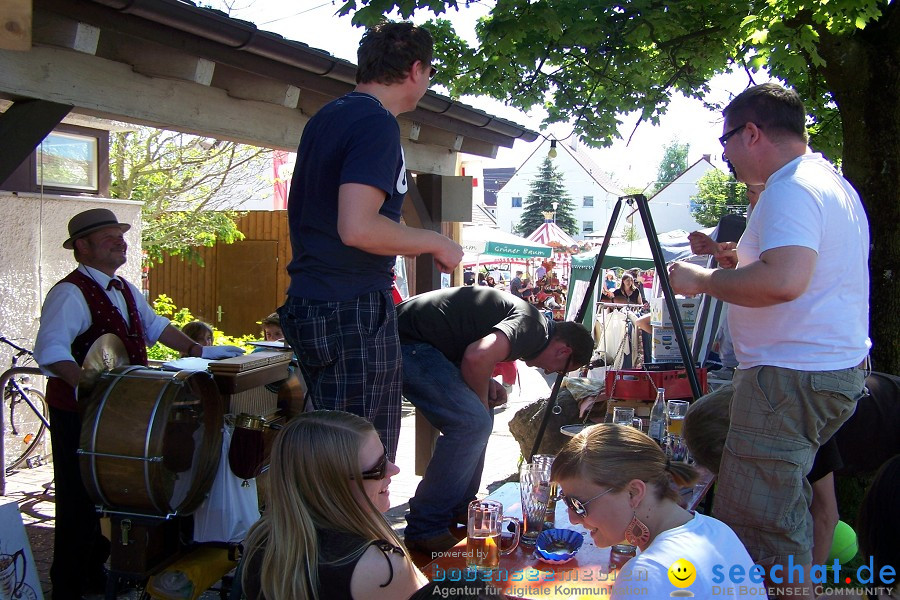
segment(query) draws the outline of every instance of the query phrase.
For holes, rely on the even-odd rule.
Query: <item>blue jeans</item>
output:
[[[451,362],[439,351],[429,344],[401,344],[403,364],[403,394],[442,434],[437,440],[432,458],[410,504],[405,535],[407,539],[425,539],[441,535],[453,525],[455,515],[464,511],[479,489],[487,445],[493,426],[493,412],[486,409],[478,397],[463,380],[459,368]]]

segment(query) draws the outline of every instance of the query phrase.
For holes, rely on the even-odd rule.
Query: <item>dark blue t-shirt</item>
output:
[[[293,257],[287,269],[291,278],[288,295],[324,301],[349,300],[373,291],[390,289],[395,256],[376,255],[345,245],[337,232],[339,186],[348,183],[366,184],[384,191],[385,201],[379,213],[399,223],[404,195],[407,190],[406,171],[398,124],[394,116],[372,95],[352,92],[326,105],[306,125],[301,139],[288,202],[288,215]]]

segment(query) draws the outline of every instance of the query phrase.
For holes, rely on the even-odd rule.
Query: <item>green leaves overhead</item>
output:
[[[821,72],[825,62],[817,49],[823,36],[846,35],[879,18],[888,0],[789,0],[687,1],[635,0],[626,2],[571,0],[498,0],[489,14],[476,24],[477,42],[473,47],[459,36],[447,16],[466,9],[470,2],[433,0],[348,0],[338,12],[353,15],[354,23],[371,25],[391,14],[407,19],[423,12],[438,17],[425,23],[436,38],[436,59],[440,66],[440,80],[456,98],[465,95],[488,95],[525,111],[539,105],[547,110],[546,124],[574,121],[575,133],[592,146],[606,146],[623,133],[617,114],[636,113],[642,120],[657,124],[675,90],[690,97],[703,98],[711,76],[734,68],[763,69],[797,88],[810,108],[812,133],[822,138],[818,146],[833,157],[840,151],[840,138],[832,128],[840,124]]]

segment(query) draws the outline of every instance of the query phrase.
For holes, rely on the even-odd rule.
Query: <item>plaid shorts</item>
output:
[[[297,355],[313,406],[317,409],[342,410],[362,416],[372,423],[385,445],[388,457],[391,461],[395,460],[400,430],[401,400],[401,357],[395,308],[389,290],[368,293],[350,301],[318,301],[289,296],[285,303],[278,311],[285,338]]]
[[[821,441],[829,439],[852,414],[863,390],[865,372],[856,368],[817,372],[801,371],[769,366],[761,366],[735,372],[730,426],[720,467],[714,514],[734,529],[755,562],[767,566],[775,563],[786,564],[789,556],[793,556],[795,564],[811,564],[813,526],[810,512],[811,488],[806,478]]]

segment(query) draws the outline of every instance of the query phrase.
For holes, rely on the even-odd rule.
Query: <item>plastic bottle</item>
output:
[[[649,436],[662,446],[665,442],[666,420],[667,413],[664,388],[657,388],[657,397],[651,409],[649,429],[648,432]]]

